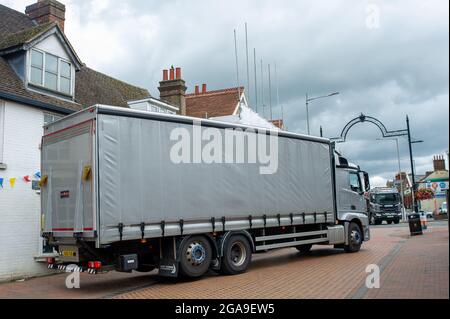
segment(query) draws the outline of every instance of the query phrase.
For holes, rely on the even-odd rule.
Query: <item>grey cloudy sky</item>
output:
[[[190,92],[196,84],[207,83],[210,90],[236,86],[233,29],[237,30],[239,51],[241,84],[246,84],[244,22],[248,22],[250,51],[256,47],[258,60],[263,57],[266,77],[268,63],[277,63],[280,101],[284,108],[285,121],[290,131],[306,133],[305,106],[305,93],[315,96],[337,91],[342,93],[338,96],[312,102],[310,112],[312,134],[319,135],[319,127],[323,125],[325,137],[338,136],[344,125],[362,112],[380,119],[390,129],[405,129],[405,116],[409,113],[414,138],[426,141],[413,147],[418,174],[432,169],[432,156],[448,151],[449,115],[449,2],[445,0],[395,0],[253,1],[223,1],[59,0],[66,4],[66,33],[83,61],[95,69],[148,89],[156,97],[162,68],[181,66]],[[394,141],[376,141],[380,136],[379,130],[371,124],[359,124],[350,131],[347,143],[339,145],[338,149],[369,172],[375,184],[384,184],[386,179],[391,179],[398,166]],[[25,7],[36,0],[0,0],[1,3],[23,12]],[[401,166],[409,171],[407,140],[400,137]],[[275,117],[280,114],[274,89],[272,93]],[[249,97],[254,103],[253,80]],[[266,86],[266,105],[268,97]]]

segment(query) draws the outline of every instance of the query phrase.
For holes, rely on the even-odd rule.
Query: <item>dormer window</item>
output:
[[[35,49],[31,49],[30,78],[29,83],[35,86],[40,87],[66,95],[72,95],[72,70],[71,63],[59,57],[43,51]]]

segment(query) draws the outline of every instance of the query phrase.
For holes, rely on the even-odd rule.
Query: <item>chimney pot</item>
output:
[[[438,155],[433,157],[433,161],[434,171],[437,171],[446,170],[445,161],[444,157],[442,155]]]
[[[199,87],[197,84],[195,87],[195,95],[198,95],[199,93]]]
[[[169,70],[163,70],[163,81],[160,82],[158,89],[160,93],[160,99],[165,101],[175,106],[179,107],[179,114],[186,115],[186,100],[185,95],[187,88],[183,79],[181,79],[181,68],[174,68],[172,65]],[[175,77],[175,72],[176,74],[176,80]]]
[[[207,92],[207,85],[206,84],[202,84],[202,92],[203,94]]]

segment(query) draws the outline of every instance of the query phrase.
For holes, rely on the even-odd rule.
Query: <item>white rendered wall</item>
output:
[[[4,178],[3,188],[0,188],[0,281],[45,274],[47,272],[46,265],[41,263],[35,262],[34,257],[40,253],[40,196],[31,187],[31,183],[24,183],[21,176],[32,175],[40,169],[40,153],[39,146],[41,141],[44,114],[42,110],[13,102],[5,101],[4,118],[3,162],[7,165],[7,170],[0,170],[0,177]],[[9,177],[18,177],[14,187],[10,188]]]

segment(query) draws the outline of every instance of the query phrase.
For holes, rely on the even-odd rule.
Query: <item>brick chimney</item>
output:
[[[158,88],[160,92],[160,99],[166,101],[171,104],[179,107],[179,114],[186,115],[186,100],[185,95],[187,88],[185,85],[185,81],[181,79],[181,68],[177,67],[176,69],[172,66],[170,70],[163,70],[163,79],[160,83],[160,85]]]
[[[443,156],[439,155],[438,156],[434,156],[433,161],[434,171],[441,171],[446,170],[445,164],[445,160]]]
[[[65,5],[55,0],[38,0],[37,2],[31,5],[27,6],[25,12],[30,18],[34,20],[39,24],[44,24],[50,22],[57,22],[62,31],[64,32],[65,14]]]

